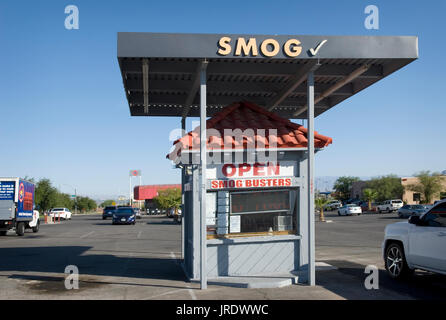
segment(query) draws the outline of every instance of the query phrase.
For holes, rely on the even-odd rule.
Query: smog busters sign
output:
[[[293,178],[296,174],[296,165],[292,162],[278,163],[257,163],[251,164],[247,163],[239,164],[230,164],[216,165],[207,169],[207,177],[210,181],[210,189],[215,190],[233,188],[260,188],[283,187],[287,187],[292,186]]]

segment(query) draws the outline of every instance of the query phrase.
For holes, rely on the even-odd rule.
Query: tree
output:
[[[181,190],[177,188],[173,189],[160,190],[158,193],[158,196],[154,198],[154,200],[157,205],[160,209],[166,209],[175,208],[176,211],[180,208],[182,199],[181,198]]]
[[[408,189],[412,191],[417,192],[422,194],[422,201],[426,203],[432,203],[435,196],[439,194],[443,190],[442,179],[439,173],[430,173],[430,171],[422,171],[414,175],[418,178],[418,183],[412,184],[407,186]]]
[[[74,206],[74,202],[68,194],[57,192],[56,194],[56,198],[54,206],[57,207],[61,207],[69,209],[71,211],[73,210]]]
[[[324,207],[328,202],[329,201],[327,198],[323,197],[319,197],[315,199],[315,207],[320,210],[319,219],[319,221],[324,222],[325,222],[324,211]]]
[[[95,201],[87,197],[78,197],[77,199],[77,203],[78,209],[82,212],[86,212],[95,210],[97,207],[97,205]]]
[[[339,200],[344,201],[350,199],[351,192],[353,183],[358,181],[361,180],[357,177],[346,176],[342,176],[337,179],[334,185],[334,189],[336,194],[336,198]]]
[[[112,206],[115,202],[116,204],[115,200],[105,200],[105,201],[101,203],[100,207],[105,208],[103,207]]]
[[[376,200],[383,201],[391,199],[401,199],[404,192],[404,188],[401,183],[401,179],[396,175],[390,174],[390,175],[374,178],[367,183],[367,187],[376,191],[377,193]]]
[[[378,196],[378,192],[372,189],[368,188],[367,188],[363,190],[363,194],[364,200],[368,201],[368,209],[370,212],[371,208],[371,205],[372,201],[376,199]]]
[[[49,179],[42,179],[37,182],[35,190],[35,203],[38,208],[42,211],[46,211],[52,208],[56,205],[57,199],[57,193],[58,193],[57,189],[53,187]]]

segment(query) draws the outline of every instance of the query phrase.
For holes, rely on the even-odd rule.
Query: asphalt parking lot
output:
[[[164,216],[145,216],[134,226],[112,226],[110,220],[103,221],[100,215],[73,216],[73,220],[56,225],[42,225],[38,234],[28,231],[23,238],[11,233],[0,239],[0,299],[210,299],[418,299],[446,299],[446,277],[418,271],[415,276],[404,282],[395,282],[385,275],[381,254],[381,243],[385,225],[399,220],[395,214],[376,214],[348,217],[339,217],[334,213],[327,213],[326,216],[332,223],[316,223],[316,247],[317,261],[328,263],[337,269],[317,271],[317,286],[296,285],[273,289],[246,289],[212,286],[207,291],[201,291],[198,284],[187,282],[179,263],[181,252],[181,230],[179,225]],[[367,291],[364,286],[364,268],[371,264],[380,268],[380,289]],[[69,264],[79,267],[80,277],[79,290],[66,290],[64,285],[65,269]]]

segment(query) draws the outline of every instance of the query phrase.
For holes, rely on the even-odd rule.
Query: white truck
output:
[[[376,209],[379,213],[386,212],[395,212],[399,210],[404,204],[402,200],[398,199],[393,199],[395,200],[387,200],[385,201],[381,204],[377,205]]]
[[[446,200],[438,203],[421,216],[415,215],[411,216],[408,221],[395,223],[390,224],[386,226],[384,240],[382,245],[384,262],[388,274],[393,278],[401,278],[411,274],[416,269],[420,269],[442,274],[446,274]]]
[[[20,236],[24,235],[26,229],[31,229],[35,232],[38,232],[40,224],[39,213],[34,207],[35,185],[32,183],[19,178],[0,178],[0,236],[5,236],[8,230],[15,230],[16,234]]]

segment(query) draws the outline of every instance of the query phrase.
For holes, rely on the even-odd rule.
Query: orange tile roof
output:
[[[253,129],[255,133],[255,145],[260,145],[265,148],[269,148],[271,143],[275,142],[277,148],[306,148],[308,143],[307,136],[308,130],[301,125],[294,123],[250,102],[244,101],[234,103],[226,107],[207,121],[207,129],[213,129],[218,131],[220,135],[212,134],[212,131],[207,133],[207,145],[208,149],[224,149],[225,143],[232,145],[232,149],[246,149],[248,145],[248,138],[244,138],[242,144],[238,142],[231,136],[224,136],[224,129],[240,129],[243,131],[247,129]],[[174,142],[175,149],[168,157],[172,159],[180,155],[182,150],[195,150],[200,148],[199,127]],[[315,148],[321,148],[325,147],[332,143],[332,138],[318,134],[315,130]],[[269,130],[265,130],[265,137],[257,135],[257,129],[277,129],[277,135],[270,134]],[[250,145],[253,145],[253,141],[249,141]]]

